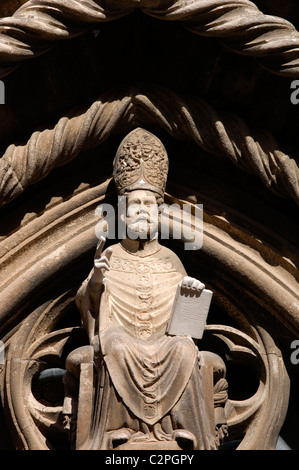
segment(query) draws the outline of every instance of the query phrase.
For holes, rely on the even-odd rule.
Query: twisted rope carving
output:
[[[22,193],[26,187],[42,179],[55,168],[65,164],[78,156],[81,151],[98,146],[114,132],[127,132],[138,126],[145,126],[151,124],[158,125],[175,138],[193,141],[204,150],[212,154],[228,158],[236,165],[242,169],[258,175],[266,186],[279,195],[292,198],[298,203],[299,199],[299,171],[295,161],[279,149],[274,137],[266,132],[251,132],[241,119],[231,114],[220,115],[203,100],[190,97],[182,99],[174,93],[162,87],[153,89],[133,89],[128,93],[111,91],[106,93],[88,109],[79,114],[71,114],[62,118],[53,129],[47,129],[33,133],[26,145],[20,146],[10,145],[0,160],[0,205],[4,205]]]
[[[4,77],[13,71],[20,61],[38,56],[53,47],[58,41],[74,37],[82,34],[95,24],[116,19],[131,13],[136,8],[140,8],[144,13],[163,20],[172,21],[182,21],[186,27],[195,33],[204,36],[217,37],[223,44],[234,52],[255,57],[265,68],[274,73],[290,77],[295,77],[299,75],[299,33],[291,23],[281,18],[263,14],[256,5],[248,0],[234,0],[230,1],[220,0],[162,0],[86,0],[82,1],[78,0],[29,0],[15,12],[14,16],[0,19],[0,77]]]
[[[36,57],[46,52],[54,46],[59,41],[72,38],[82,34],[88,30],[91,24],[116,19],[128,13],[128,10],[124,11],[110,11],[101,7],[97,1],[89,0],[82,1],[78,0],[68,0],[67,2],[63,0],[30,0],[24,4],[10,17],[0,19],[0,77],[4,77],[13,71],[17,66],[19,61]]]
[[[214,406],[219,406],[224,405],[228,397],[228,383],[226,379],[224,378],[220,378],[218,382],[214,385],[214,390],[213,388],[214,394]]]

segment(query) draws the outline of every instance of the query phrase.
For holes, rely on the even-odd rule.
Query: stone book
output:
[[[178,286],[172,310],[166,331],[170,335],[175,335],[190,336],[195,339],[200,339],[202,338],[208,314],[213,293],[209,289],[204,289],[200,295],[196,292],[193,292],[184,288],[180,284]]]

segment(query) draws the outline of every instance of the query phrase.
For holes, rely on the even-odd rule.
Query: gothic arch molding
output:
[[[59,426],[61,408],[41,406],[33,396],[33,402],[29,403],[33,377],[45,367],[46,358],[54,356],[63,357],[63,349],[74,329],[72,325],[57,331],[55,325],[63,314],[65,305],[71,305],[75,293],[65,290],[53,302],[53,280],[61,284],[71,271],[76,271],[78,283],[86,276],[82,268],[82,259],[91,255],[96,244],[95,225],[98,219],[95,215],[95,209],[101,203],[108,200],[106,194],[109,181],[95,188],[83,191],[75,197],[56,205],[39,217],[39,226],[28,223],[24,229],[23,240],[19,247],[26,255],[21,259],[10,253],[6,266],[12,268],[14,263],[18,263],[18,271],[13,267],[14,279],[8,279],[3,291],[1,316],[2,332],[7,328],[13,332],[6,336],[8,357],[4,383],[6,405],[16,433],[19,448],[50,448],[49,430]],[[244,241],[249,236],[239,227],[234,227],[239,233],[239,239],[232,238],[229,230],[210,213],[207,206],[204,224],[204,247],[193,255],[200,266],[202,257],[209,261],[211,268],[206,274],[208,286],[214,291],[217,303],[232,316],[240,327],[236,329],[222,325],[207,327],[207,333],[223,339],[228,353],[254,356],[254,363],[260,373],[260,385],[255,395],[245,402],[231,401],[232,413],[230,420],[232,435],[244,434],[238,449],[275,448],[277,437],[286,413],[289,382],[280,351],[272,337],[260,321],[258,312],[262,309],[278,320],[284,318],[283,326],[290,337],[298,330],[296,311],[291,308],[296,298],[295,283],[288,265],[284,263],[285,273],[283,283],[281,268],[270,266],[257,249],[259,244],[244,245]],[[210,275],[213,269],[217,270],[218,280]],[[243,301],[239,299],[239,292],[246,290]],[[178,201],[170,193],[167,201]],[[31,304],[37,306],[35,310],[25,309]],[[15,374],[16,368],[21,367],[19,374]],[[20,397],[20,387],[25,391]],[[33,257],[33,246],[37,255]],[[278,269],[276,282],[274,273]],[[22,293],[18,298],[14,292]]]
[[[55,168],[65,164],[77,157],[81,151],[98,146],[113,133],[131,129],[140,125],[156,125],[175,138],[182,140],[194,141],[199,147],[212,154],[227,158],[241,169],[258,175],[268,189],[284,197],[290,197],[298,203],[299,197],[299,170],[295,159],[279,148],[275,138],[269,132],[250,130],[244,121],[237,116],[231,114],[217,113],[206,101],[192,97],[182,98],[172,91],[163,87],[140,86],[127,90],[110,90],[105,93],[87,109],[71,111],[67,116],[63,116],[53,128],[34,132],[25,145],[10,145],[0,160],[0,169],[3,175],[0,185],[0,205],[6,204],[21,194],[25,188],[42,179]]]
[[[274,137],[265,131],[257,133],[237,116],[222,115],[201,99],[180,97],[169,90],[149,87],[126,90],[112,90],[100,96],[90,109],[64,116],[55,127],[35,132],[25,145],[11,145],[0,160],[0,168],[5,176],[0,183],[0,203],[7,212],[16,210],[16,201],[22,205],[39,180],[46,180],[61,165],[69,164],[93,148],[98,149],[105,167],[96,185],[83,184],[71,186],[62,196],[53,190],[50,199],[45,198],[39,207],[27,205],[28,212],[22,221],[0,239],[0,256],[2,263],[0,278],[1,302],[0,306],[1,336],[5,341],[8,360],[5,374],[0,375],[0,383],[8,413],[8,418],[16,432],[15,437],[18,448],[51,448],[55,429],[62,436],[60,406],[49,407],[38,401],[32,391],[33,379],[47,367],[49,358],[62,368],[66,349],[78,331],[81,342],[79,323],[74,326],[64,324],[64,311],[73,312],[73,287],[81,282],[88,270],[96,242],[94,227],[96,222],[95,209],[100,203],[115,200],[107,166],[113,154],[101,153],[104,144],[139,125],[155,127],[177,142],[196,142],[200,162],[200,150],[230,162],[243,174],[257,175],[270,194],[265,206],[275,213],[276,207],[270,207],[273,193],[297,203],[299,199],[298,170],[296,159],[278,146]],[[265,225],[235,209],[212,192],[204,192],[200,186],[201,176],[196,165],[189,170],[190,180],[198,178],[198,185],[179,187],[170,180],[167,202],[204,202],[204,246],[190,258],[178,242],[176,248],[182,251],[182,257],[213,291],[215,304],[233,320],[234,326],[208,324],[206,335],[224,354],[234,359],[248,361],[258,372],[259,384],[253,396],[243,400],[230,399],[230,435],[241,439],[238,449],[274,448],[286,413],[289,389],[289,381],[280,349],[280,334],[288,344],[298,336],[298,284],[296,247],[290,230],[285,240]],[[289,46],[298,43],[298,33],[292,25],[284,20],[258,13],[255,5],[245,0],[230,14],[226,12],[222,1],[193,3],[194,10],[184,10],[184,2],[164,2],[165,11],[161,11],[161,1],[155,11],[149,11],[147,2],[131,2],[132,8],[141,8],[145,13],[164,20],[180,22],[196,34],[217,38],[232,51],[251,56],[272,73],[286,77],[298,77],[297,49]],[[71,16],[71,10],[60,12],[56,19],[57,29],[44,35],[47,24],[47,2],[43,2],[45,23],[28,24],[27,31],[22,30],[23,19],[42,4],[39,0],[29,1],[15,16],[0,21],[0,76],[6,76],[23,60],[33,58],[50,49],[56,40],[68,39],[75,33],[63,21]],[[13,50],[2,51],[1,26],[7,29],[6,41],[13,34]],[[108,18],[91,11],[85,13],[89,27]],[[242,13],[242,27],[237,32],[234,15]],[[31,43],[32,34],[38,30],[40,36],[35,42],[39,46],[37,51]],[[50,140],[51,146],[45,154],[41,151]],[[33,406],[27,403],[25,396],[33,397]],[[25,39],[23,46],[18,42],[19,34]],[[205,11],[208,2],[213,7]],[[274,40],[279,36],[279,48]],[[25,393],[19,398],[21,388]]]
[[[146,0],[122,2],[120,8],[118,2],[105,3],[92,0],[85,1],[84,5],[76,0],[71,0],[66,4],[56,0],[49,3],[44,0],[30,0],[23,5],[10,17],[2,19],[0,23],[0,49],[1,77],[8,75],[16,68],[16,62],[35,57],[44,53],[53,47],[53,43],[80,35],[95,25],[104,21],[111,21],[126,15],[138,8],[144,13],[159,19],[170,21],[179,21],[196,34],[204,36],[219,38],[223,45],[235,52],[255,57],[267,70],[280,75],[290,77],[296,77],[298,73],[298,33],[291,23],[281,18],[263,14],[254,3],[247,0],[243,0],[232,6],[222,0],[204,1],[195,0],[186,4],[181,1],[160,1],[152,3]]]

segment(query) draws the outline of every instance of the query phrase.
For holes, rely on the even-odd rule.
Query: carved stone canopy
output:
[[[21,449],[44,449],[69,448],[62,422],[63,380],[68,352],[88,342],[74,302],[76,290],[89,271],[96,243],[97,206],[116,202],[112,179],[113,158],[124,136],[137,128],[142,128],[150,140],[153,133],[163,141],[155,141],[163,169],[161,173],[145,172],[143,180],[156,189],[169,203],[186,204],[193,210],[195,203],[204,203],[204,240],[202,249],[191,253],[184,252],[181,241],[169,240],[167,245],[179,254],[191,274],[202,279],[214,293],[214,301],[201,346],[221,355],[228,369],[229,394],[226,408],[229,430],[228,445],[238,449],[275,449],[279,433],[295,448],[299,448],[297,426],[299,382],[298,367],[290,361],[292,341],[299,339],[298,284],[298,223],[299,179],[296,153],[298,108],[290,103],[290,80],[298,77],[298,16],[294,0],[286,0],[283,7],[265,0],[256,2],[193,1],[126,1],[46,2],[39,0],[18,2],[11,0],[0,6],[7,15],[5,7],[9,2],[10,16],[0,20],[0,72],[6,86],[7,106],[1,106],[0,213],[0,337],[5,347],[5,363],[0,364],[0,392],[5,419],[0,418],[0,445]],[[139,182],[135,172],[125,181],[122,173],[115,173],[121,192]],[[166,193],[164,177],[167,167],[164,144],[170,161],[170,173]],[[108,43],[113,34],[120,39],[113,54]],[[135,60],[136,44],[143,44],[139,54],[139,62]],[[93,390],[88,384],[83,390],[88,400]],[[132,57],[116,55],[125,49],[132,51]],[[165,28],[167,41],[159,41]],[[119,71],[127,70],[127,81]],[[8,429],[12,440],[6,444]],[[132,83],[136,75],[141,84]],[[132,155],[133,170],[137,159]]]

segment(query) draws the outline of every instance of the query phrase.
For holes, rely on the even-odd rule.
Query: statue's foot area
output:
[[[141,432],[133,433],[126,429],[119,429],[110,434],[110,449],[125,450],[193,450],[196,446],[196,439],[192,433],[184,430],[175,430],[172,435],[170,440],[158,440]]]
[[[175,450],[177,451],[182,450],[175,439],[170,441],[140,441],[136,442],[130,441],[117,447],[115,450],[137,450],[135,451],[144,450],[150,451],[155,450],[159,450],[163,451],[163,450],[167,451],[171,450]]]
[[[129,430],[124,429],[120,429],[113,432],[110,437],[110,447],[114,449],[118,447],[127,443],[131,438],[131,434]]]
[[[192,450],[196,448],[196,444],[197,444],[195,436],[190,432],[185,430],[179,429],[174,431],[172,436],[174,440],[178,443],[179,447],[184,450]]]

